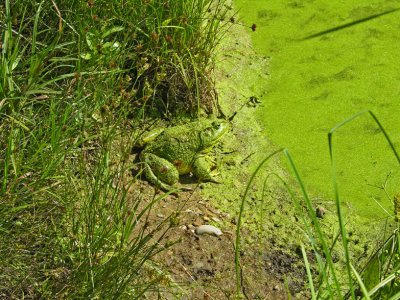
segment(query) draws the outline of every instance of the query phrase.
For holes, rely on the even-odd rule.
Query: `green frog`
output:
[[[216,182],[213,177],[211,170],[212,164],[207,154],[218,142],[230,128],[228,121],[214,118],[212,119],[205,119],[178,126],[152,131],[139,141],[139,146],[145,146],[140,155],[140,159],[144,166],[144,172],[148,181],[160,188],[166,191],[172,190],[179,179],[179,175],[187,174],[191,172],[201,181],[207,181]]]

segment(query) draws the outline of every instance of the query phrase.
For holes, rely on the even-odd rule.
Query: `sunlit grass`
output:
[[[145,201],[129,192],[135,179],[129,175],[134,163],[129,158],[138,124],[143,118],[168,116],[181,110],[194,116],[198,114],[199,107],[213,107],[212,87],[213,52],[226,24],[224,20],[228,10],[223,1],[84,1],[6,1],[0,7],[1,48],[0,77],[0,253],[3,258],[0,263],[0,296],[9,299],[32,298],[50,299],[61,298],[141,299],[146,291],[163,278],[162,273],[143,276],[147,263],[155,254],[171,245],[174,241],[162,241],[171,224],[169,218],[149,227],[147,222],[153,206],[168,194],[161,194]]]

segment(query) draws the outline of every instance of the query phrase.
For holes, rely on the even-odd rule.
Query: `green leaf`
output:
[[[115,42],[108,42],[104,43],[102,47],[103,49],[110,48],[112,48],[109,50],[113,51],[119,48],[120,44],[121,43]]]
[[[121,31],[125,29],[125,27],[121,26],[115,26],[103,33],[102,38],[104,38],[116,32],[117,32]]]
[[[79,56],[83,59],[86,60],[90,60],[92,57],[93,56],[89,53],[83,53]]]
[[[172,20],[173,19],[166,19],[168,20],[164,20],[162,23],[162,26],[165,26],[169,24]]]
[[[94,34],[89,32],[86,35],[86,41],[88,46],[92,51],[95,50],[95,46],[92,44],[94,44],[93,41]]]

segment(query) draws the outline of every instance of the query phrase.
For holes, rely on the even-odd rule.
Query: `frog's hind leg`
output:
[[[211,171],[211,169],[214,164],[210,158],[204,155],[198,155],[195,159],[193,163],[192,170],[193,174],[201,181],[205,181],[209,182],[220,183],[214,179],[215,172]]]
[[[159,157],[153,154],[149,153],[144,153],[139,156],[141,160],[144,164],[144,172],[147,180],[151,183],[165,191],[176,189],[173,185],[179,181],[179,175],[178,171],[174,165],[165,159]]]

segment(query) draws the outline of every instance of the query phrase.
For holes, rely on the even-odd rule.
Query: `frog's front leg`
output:
[[[210,158],[205,155],[198,155],[195,159],[193,163],[192,170],[193,173],[199,180],[204,181],[219,183],[219,182],[215,180],[213,175],[211,169],[214,164],[211,160]]]
[[[143,153],[140,155],[140,159],[144,164],[144,172],[146,177],[149,182],[166,191],[176,189],[172,186],[179,181],[179,175],[178,171],[174,165],[165,159],[161,158],[156,155],[149,153]]]
[[[145,145],[155,140],[164,130],[164,128],[159,128],[150,131],[146,133],[144,133],[136,140],[134,144],[134,148],[140,149],[144,148]]]

